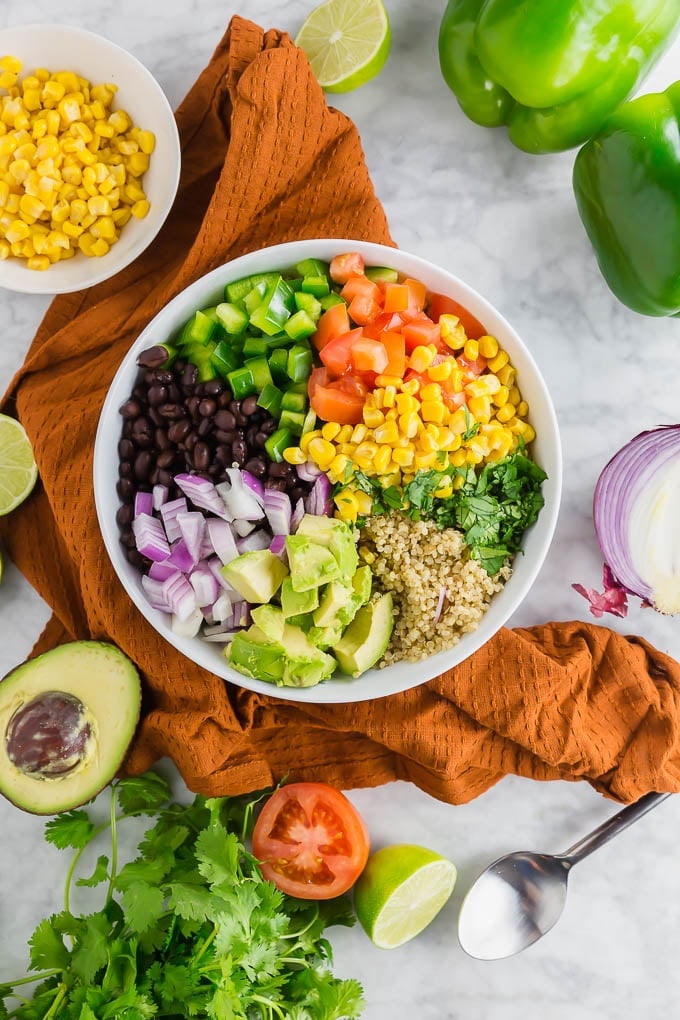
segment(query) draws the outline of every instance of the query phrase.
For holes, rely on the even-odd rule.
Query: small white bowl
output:
[[[35,24],[0,30],[0,55],[14,55],[22,61],[21,77],[45,66],[51,71],[70,70],[96,84],[111,82],[119,86],[112,109],[124,109],[138,127],[152,131],[156,137],[156,146],[141,184],[150,202],[150,211],[144,219],[131,218],[121,231],[120,238],[104,257],[88,257],[79,252],[71,259],[53,264],[45,271],[29,270],[22,259],[10,258],[0,262],[0,287],[16,291],[39,294],[66,293],[88,288],[116,274],[143,252],[160,230],[172,206],[178,188],[181,161],[178,131],[172,110],[163,91],[151,74],[135,57],[107,39],[80,28],[61,24]]]
[[[115,376],[102,409],[94,451],[94,485],[96,509],[106,548],[120,581],[139,611],[170,644],[203,668],[237,685],[282,699],[318,703],[349,703],[387,696],[420,685],[469,657],[496,633],[524,599],[544,562],[556,524],[561,493],[562,459],[556,415],[544,381],[528,349],[511,326],[489,302],[451,273],[409,253],[381,245],[353,240],[322,239],[291,242],[250,253],[213,270],[177,295],[149,324],[129,350]],[[531,453],[549,476],[543,487],[545,502],[537,521],[524,536],[523,554],[515,556],[513,572],[501,592],[495,595],[477,630],[463,636],[456,646],[417,663],[404,661],[381,669],[373,668],[355,680],[339,675],[308,689],[280,687],[263,681],[252,680],[229,667],[220,647],[197,638],[182,638],[172,633],[168,616],[151,608],[142,589],[140,572],[128,563],[121,546],[115,517],[120,501],[117,494],[118,466],[117,444],[123,423],[118,411],[134,387],[138,371],[136,358],[143,349],[172,336],[196,309],[210,306],[221,300],[225,284],[251,274],[289,268],[308,256],[330,261],[335,254],[360,251],[367,265],[386,265],[423,282],[431,292],[444,293],[463,304],[506,349],[518,373],[518,382],[530,408],[530,418],[537,433]]]

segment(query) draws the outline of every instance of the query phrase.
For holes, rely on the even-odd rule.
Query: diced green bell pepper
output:
[[[295,302],[297,309],[305,311],[316,324],[322,312],[322,307],[320,302],[313,294],[302,291],[295,294]]]
[[[283,451],[292,444],[292,434],[290,430],[286,428],[278,428],[275,432],[270,435],[265,442],[265,449],[271,460],[280,463],[283,459]]]
[[[606,123],[603,129],[580,150],[575,161],[573,183],[578,209],[606,282],[618,299],[639,313],[655,316],[680,316],[680,80],[662,93],[644,95],[619,107]]]
[[[315,321],[305,310],[301,309],[289,318],[284,327],[286,334],[293,340],[297,340],[309,337],[316,331],[317,326]]]
[[[225,290],[225,297],[227,302],[234,303],[245,298],[246,295],[261,282],[264,282],[265,288],[278,278],[279,274],[275,272],[257,274],[234,281],[226,285]]]
[[[258,357],[245,360],[243,368],[249,370],[252,376],[255,386],[257,392],[261,392],[263,388],[273,382],[271,373],[267,359],[264,357]]]
[[[211,361],[218,375],[226,379],[229,373],[240,367],[241,359],[239,353],[235,351],[228,341],[224,340],[218,343],[211,356]]]
[[[397,283],[399,276],[398,271],[392,268],[380,266],[374,266],[370,267],[366,267],[365,272],[366,277],[375,283],[381,282],[384,283]]]
[[[298,412],[306,412],[308,403],[306,392],[299,392],[288,390],[282,395],[281,409]]]
[[[228,373],[227,378],[235,399],[240,400],[250,395],[258,392],[258,388],[254,381],[251,369],[245,365]]]
[[[228,302],[223,302],[216,306],[215,310],[217,318],[227,333],[231,335],[237,335],[245,331],[248,324],[248,315],[243,308],[235,304]]]
[[[281,331],[295,307],[294,298],[294,293],[285,280],[279,275],[276,280],[268,285],[267,290],[261,302],[250,315],[250,324],[268,335],[273,335]]]
[[[342,303],[347,303],[336,293],[332,291],[330,293],[320,298],[319,302],[323,311],[324,311],[333,306]]]
[[[680,17],[679,0],[560,0],[449,0],[439,32],[439,55],[442,74],[467,116],[483,126],[508,125],[511,141],[521,149],[534,153],[559,151],[582,144],[600,128],[607,117],[632,92],[665,48]]]
[[[308,378],[312,368],[313,362],[312,354],[310,349],[297,344],[289,349],[287,360],[287,373],[289,378],[295,382],[298,382]]]
[[[301,287],[301,291],[312,295],[318,298],[330,293],[330,285],[327,276],[308,276],[303,279]]]
[[[244,296],[243,301],[245,310],[249,317],[263,301],[267,290],[267,285],[265,281],[260,281]]]
[[[257,404],[265,410],[275,418],[278,418],[281,412],[283,393],[276,385],[270,383],[265,385],[258,397]]]
[[[320,260],[312,258],[301,260],[295,267],[296,273],[303,278],[311,276],[321,276],[328,277],[330,268],[330,264]]]
[[[204,345],[208,343],[217,331],[217,321],[209,316],[203,311],[197,310],[190,319],[186,322],[179,335],[177,342],[180,346],[197,345]]]
[[[269,367],[274,381],[279,384],[285,385],[290,381],[288,375],[287,369],[288,363],[288,351],[285,347],[273,351],[269,357]]]
[[[279,421],[281,429],[288,429],[294,436],[300,436],[305,418],[305,414],[297,411],[282,409]]]
[[[266,355],[268,350],[267,344],[264,338],[248,336],[245,340],[243,345],[242,352],[244,358],[260,357]]]

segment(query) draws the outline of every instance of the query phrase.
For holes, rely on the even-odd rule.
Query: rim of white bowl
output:
[[[284,243],[259,249],[222,264],[181,291],[150,321],[127,352],[109,388],[101,412],[96,435],[93,464],[95,507],[106,549],[119,580],[136,607],[160,635],[194,663],[227,682],[275,698],[302,703],[349,703],[378,699],[422,685],[468,658],[491,638],[521,605],[545,561],[557,524],[562,486],[562,456],[557,418],[545,381],[526,345],[501,313],[471,286],[441,266],[403,250],[379,244],[348,239],[321,238]],[[136,357],[148,344],[151,334],[169,336],[190,313],[189,309],[207,306],[227,282],[268,268],[257,264],[264,258],[273,268],[286,268],[311,255],[329,261],[333,254],[359,249],[368,265],[390,265],[389,259],[409,262],[409,275],[442,276],[451,296],[460,302],[488,328],[489,321],[511,340],[513,364],[519,359],[532,376],[548,425],[538,441],[546,448],[539,460],[550,475],[544,485],[545,504],[536,523],[526,534],[533,547],[531,563],[518,574],[518,553],[513,563],[513,573],[502,591],[494,596],[477,629],[462,636],[461,641],[452,648],[415,663],[401,662],[381,669],[373,668],[357,679],[337,675],[311,688],[279,687],[265,681],[253,680],[230,668],[217,647],[198,638],[182,638],[170,632],[169,617],[151,608],[141,588],[141,573],[126,562],[114,516],[120,501],[116,493],[117,467],[118,408],[129,395],[137,371]]]
[[[57,288],[48,285],[50,270],[40,272],[26,269],[27,277],[25,286],[21,278],[10,285],[2,281],[2,273],[0,264],[0,289],[21,293],[42,294],[65,294],[87,289],[109,279],[132,263],[152,243],[164,224],[175,200],[179,184],[181,171],[181,148],[179,134],[173,110],[164,91],[150,70],[128,50],[104,36],[88,29],[66,23],[34,23],[0,27],[0,50],[4,35],[54,31],[67,32],[86,41],[94,39],[103,44],[118,55],[121,60],[131,62],[147,80],[150,90],[154,93],[167,117],[167,124],[163,124],[163,130],[168,130],[172,138],[172,147],[176,154],[174,174],[169,178],[170,186],[158,212],[156,226],[147,233],[141,230],[137,241],[120,260],[115,261],[116,245],[101,260],[101,270],[97,273],[83,274],[83,278]],[[75,265],[82,264],[88,268],[91,259],[86,263],[75,263],[77,257],[67,263],[75,278]],[[111,268],[105,268],[110,253],[114,256],[108,264]],[[159,209],[158,203],[154,202],[155,208]]]

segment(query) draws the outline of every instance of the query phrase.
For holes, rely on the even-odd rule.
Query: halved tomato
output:
[[[281,786],[266,802],[255,824],[252,841],[254,856],[259,860],[263,875],[285,893],[303,899],[329,899],[340,895],[352,887],[366,865],[370,847],[368,833],[361,817],[349,800],[339,791],[323,783],[302,782]]]
[[[464,306],[445,295],[432,292],[429,296],[428,311],[430,316],[436,323],[442,314],[452,314],[458,317],[469,338],[476,339],[486,334],[484,326]]]

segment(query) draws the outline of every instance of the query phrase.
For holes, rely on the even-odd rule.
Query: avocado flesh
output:
[[[339,611],[348,605],[354,594],[353,587],[340,581],[333,581],[326,586],[321,597],[318,609],[313,614],[315,626],[321,628],[331,625],[335,622]]]
[[[358,563],[358,554],[352,529],[349,524],[336,518],[305,514],[298,527],[296,534],[307,537],[316,544],[327,547],[334,557],[338,565],[340,576],[349,579],[356,571]]]
[[[291,584],[294,591],[300,593],[312,588],[317,588],[326,583],[339,577],[340,572],[336,558],[328,548],[303,535],[296,534],[287,536],[286,541],[286,549],[289,563]]]
[[[286,618],[290,618],[312,612],[317,609],[319,602],[318,588],[313,587],[303,592],[296,592],[293,587],[289,576],[284,579],[281,588],[280,597],[283,614]]]
[[[394,624],[393,602],[391,593],[387,593],[361,607],[352,622],[344,632],[340,640],[331,648],[342,672],[356,678],[376,663],[385,653],[391,636]]]
[[[286,622],[279,638],[269,636],[278,632],[278,624],[268,615],[257,612],[257,621],[246,631],[235,636],[225,652],[231,666],[249,676],[279,685],[301,687],[312,686],[329,677],[337,666],[335,659],[314,646],[301,629]],[[276,614],[276,607],[261,607],[261,609],[272,609]]]
[[[114,778],[124,759],[138,723],[141,706],[141,687],[139,675],[133,663],[116,646],[94,641],[81,641],[62,645],[17,667],[0,682],[0,792],[18,807],[30,813],[47,815],[74,808],[90,800]],[[32,712],[40,713],[52,701],[54,723],[59,723],[59,704],[53,695],[61,695],[66,705],[80,704],[79,732],[73,732],[73,716],[68,710],[62,714],[64,728],[61,739],[53,733],[47,755],[50,764],[36,766],[35,748],[26,744]],[[44,745],[40,762],[46,762]],[[44,743],[44,734],[36,738]]]
[[[231,585],[237,590],[244,600],[252,604],[264,604],[269,602],[277,592],[288,572],[284,563],[269,550],[265,549],[251,551],[240,555],[222,567],[222,574]]]

